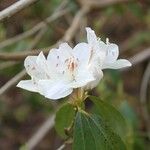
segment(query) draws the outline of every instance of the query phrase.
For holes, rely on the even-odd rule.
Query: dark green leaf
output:
[[[75,110],[73,106],[71,104],[67,103],[68,104],[63,105],[58,111],[56,114],[55,123],[55,128],[57,132],[62,138],[66,138],[67,137],[65,133],[65,129],[71,126],[72,123],[75,115]]]
[[[127,128],[126,122],[124,118],[118,110],[116,110],[116,108],[106,102],[103,101],[96,97],[92,96],[88,97],[92,100],[95,105],[97,109],[97,112],[110,127],[118,134],[124,139],[125,139],[127,131],[127,130],[126,126]]]
[[[105,123],[98,115],[90,115],[85,113],[81,111],[77,113],[74,126],[73,146],[73,150],[124,150],[126,149],[124,144],[119,136],[114,133]]]

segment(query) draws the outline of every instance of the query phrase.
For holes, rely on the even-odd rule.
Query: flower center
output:
[[[68,71],[69,69],[69,73],[71,76],[72,80],[75,80],[75,73],[78,66],[78,62],[77,64],[78,60],[78,59],[73,58],[75,57],[71,57],[67,59],[66,58],[65,62],[67,66]]]
[[[74,58],[75,57],[72,57],[68,59],[67,58],[65,62],[67,63],[67,67],[70,72],[73,73],[77,67],[78,65]]]

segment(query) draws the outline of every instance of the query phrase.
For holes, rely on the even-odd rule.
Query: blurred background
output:
[[[58,105],[64,102],[64,100],[56,101],[51,101],[38,94],[29,92],[15,87],[15,85],[23,78],[29,78],[25,73],[23,63],[25,57],[30,54],[31,55],[38,54],[42,49],[47,54],[48,50],[59,41],[68,41],[72,46],[81,41],[86,41],[86,36],[85,27],[90,26],[103,41],[108,37],[110,42],[118,44],[120,49],[120,58],[125,58],[130,60],[133,65],[132,67],[124,70],[104,70],[104,77],[97,88],[93,89],[92,94],[99,96],[104,100],[107,101],[116,107],[125,117],[128,122],[130,131],[129,134],[129,150],[148,150],[150,147],[150,117],[149,119],[150,111],[150,37],[150,0],[34,0],[34,2],[24,8],[13,14],[10,14],[4,18],[0,19],[0,150],[9,150],[26,149],[26,143],[30,148],[28,149],[45,150],[56,150],[62,142],[62,140],[56,133],[51,118]],[[0,13],[6,8],[18,2],[17,0],[0,0]],[[38,132],[46,121],[49,122],[44,127],[47,131],[35,142],[33,135]]]

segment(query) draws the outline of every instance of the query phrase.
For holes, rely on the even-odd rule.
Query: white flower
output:
[[[88,67],[89,63],[90,56],[90,52],[88,49],[88,45],[84,43],[77,44],[73,49],[66,43],[64,43],[60,45],[58,49],[54,49],[50,50],[47,59],[45,57],[42,52],[37,56],[28,56],[25,60],[24,65],[28,74],[31,76],[31,80],[24,80],[19,82],[17,86],[18,87],[34,92],[37,92],[49,99],[59,99],[65,97],[70,94],[71,94],[74,88],[78,88],[83,87],[95,79],[92,73],[90,72]]]
[[[125,67],[131,66],[131,64],[128,60],[124,59],[119,59],[117,60],[119,54],[119,50],[117,45],[109,42],[107,38],[106,44],[97,37],[95,33],[91,28],[87,27],[86,29],[87,33],[87,39],[88,43],[86,44],[89,45],[85,47],[85,49],[88,47],[91,53],[90,59],[89,63],[91,72],[92,72],[94,77],[95,77],[95,80],[90,82],[90,83],[85,86],[86,89],[91,89],[95,87],[96,87],[100,80],[103,76],[103,74],[101,70],[109,68],[112,69],[117,69]]]
[[[119,69],[124,67],[128,67],[132,65],[131,64],[128,60],[124,59],[117,59],[119,55],[119,49],[117,45],[112,43],[109,43],[108,39],[106,39],[106,44],[102,41],[101,40],[101,39],[97,37],[95,33],[91,28],[87,27],[86,29],[87,33],[87,39],[88,43],[90,46],[94,54],[92,55],[95,55],[99,57],[99,58],[101,69],[108,69],[106,68],[115,69]]]
[[[58,49],[52,49],[49,53],[47,59],[45,57],[42,52],[37,56],[28,56],[25,60],[24,65],[28,74],[31,76],[31,80],[24,80],[19,82],[17,86],[24,89],[34,92],[37,92],[46,97],[50,99],[59,99],[67,96],[72,93],[75,88],[91,89],[97,86],[103,75],[102,69],[106,69],[109,68],[114,69],[118,69],[124,67],[131,66],[131,64],[128,60],[122,59],[117,59],[119,54],[119,50],[117,45],[112,43],[106,42],[106,44],[99,39],[91,28],[86,28],[87,34],[87,39],[88,43],[80,43],[76,45],[73,49],[66,43],[61,44]]]

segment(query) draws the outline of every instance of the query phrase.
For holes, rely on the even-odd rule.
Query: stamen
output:
[[[74,58],[70,58],[67,60],[70,60],[66,62],[68,62],[67,68],[68,66],[68,71],[69,69],[72,73],[73,72],[77,66],[77,63],[76,63]]]
[[[109,38],[106,38],[106,44],[111,44],[109,42]]]
[[[99,37],[96,39],[99,41],[101,41],[101,38]]]

